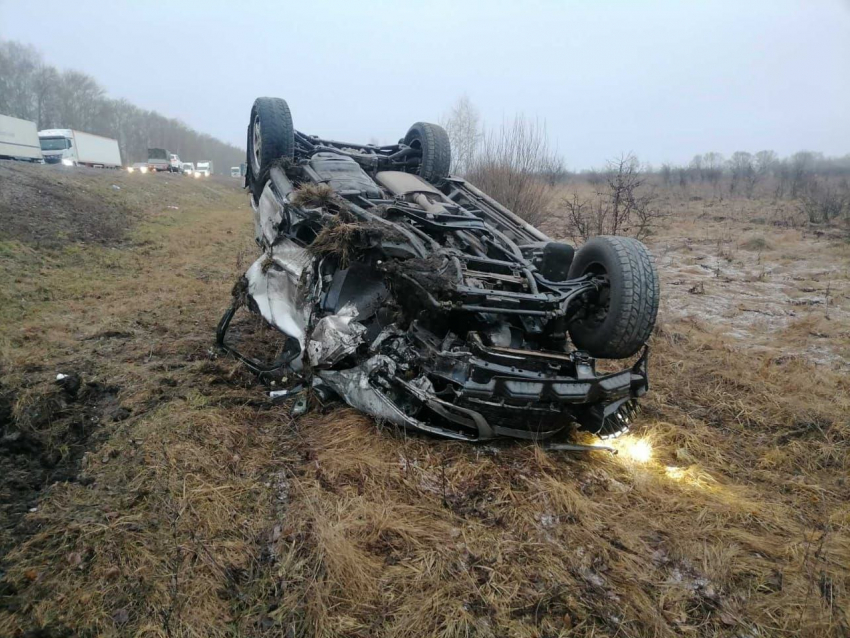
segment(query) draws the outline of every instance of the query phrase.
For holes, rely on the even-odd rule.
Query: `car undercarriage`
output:
[[[457,439],[479,441],[502,437],[545,439],[574,426],[605,437],[627,429],[639,398],[648,390],[648,338],[654,325],[659,295],[657,275],[646,247],[635,239],[597,236],[579,249],[553,240],[463,179],[449,175],[451,151],[446,131],[424,121],[414,124],[399,144],[383,146],[353,144],[323,139],[295,131],[287,102],[277,98],[259,98],[253,106],[248,132],[248,168],[245,185],[250,190],[257,242],[263,252],[234,287],[233,303],[218,325],[218,344],[260,375],[284,375],[289,387],[276,396],[311,395],[324,402],[336,398],[389,424]],[[226,338],[238,309],[245,307],[286,338],[271,362],[245,355]],[[617,372],[598,372],[596,358],[636,360]]]

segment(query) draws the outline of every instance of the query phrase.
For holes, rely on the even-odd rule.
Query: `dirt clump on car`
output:
[[[326,184],[319,184],[307,183],[302,185],[290,194],[289,199],[291,205],[308,208],[327,208],[333,203],[337,203],[343,200],[337,196],[333,189]]]

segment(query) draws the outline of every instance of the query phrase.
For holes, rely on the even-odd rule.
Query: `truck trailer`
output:
[[[74,166],[78,165],[94,167],[111,168],[120,168],[122,164],[119,146],[117,140],[97,135],[69,129],[48,129],[37,132],[45,162],[53,164],[61,163],[67,166]]]
[[[39,136],[37,130],[37,125],[33,122],[4,115],[0,115],[0,159],[10,159],[34,162],[41,162],[43,157],[39,142]]]

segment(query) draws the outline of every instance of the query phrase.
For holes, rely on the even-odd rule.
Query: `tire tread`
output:
[[[654,327],[660,300],[660,287],[656,268],[649,252],[641,241],[633,238],[616,236],[599,236],[589,241],[599,244],[603,242],[609,246],[616,257],[616,267],[621,268],[623,280],[619,297],[620,307],[615,323],[602,333],[595,335],[589,339],[579,331],[570,330],[573,340],[580,347],[588,347],[591,355],[604,358],[624,358],[635,354],[648,340]],[[581,276],[572,271],[570,277]]]
[[[404,141],[409,142],[415,135],[420,138],[422,146],[422,158],[419,170],[419,176],[429,182],[435,182],[441,180],[449,175],[451,163],[451,145],[447,132],[441,126],[426,122],[417,122],[411,126]]]

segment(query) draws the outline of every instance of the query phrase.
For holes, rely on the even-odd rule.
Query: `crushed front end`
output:
[[[596,373],[595,360],[582,353],[532,352],[485,345],[479,334],[471,333],[464,342],[451,334],[442,339],[415,324],[404,334],[394,329],[382,335],[366,360],[351,369],[317,371],[317,377],[352,406],[396,425],[458,439],[479,441],[502,437],[543,440],[563,431],[574,423],[580,428],[605,438],[618,435],[628,428],[638,398],[648,391],[647,348],[631,367],[615,373]]]

